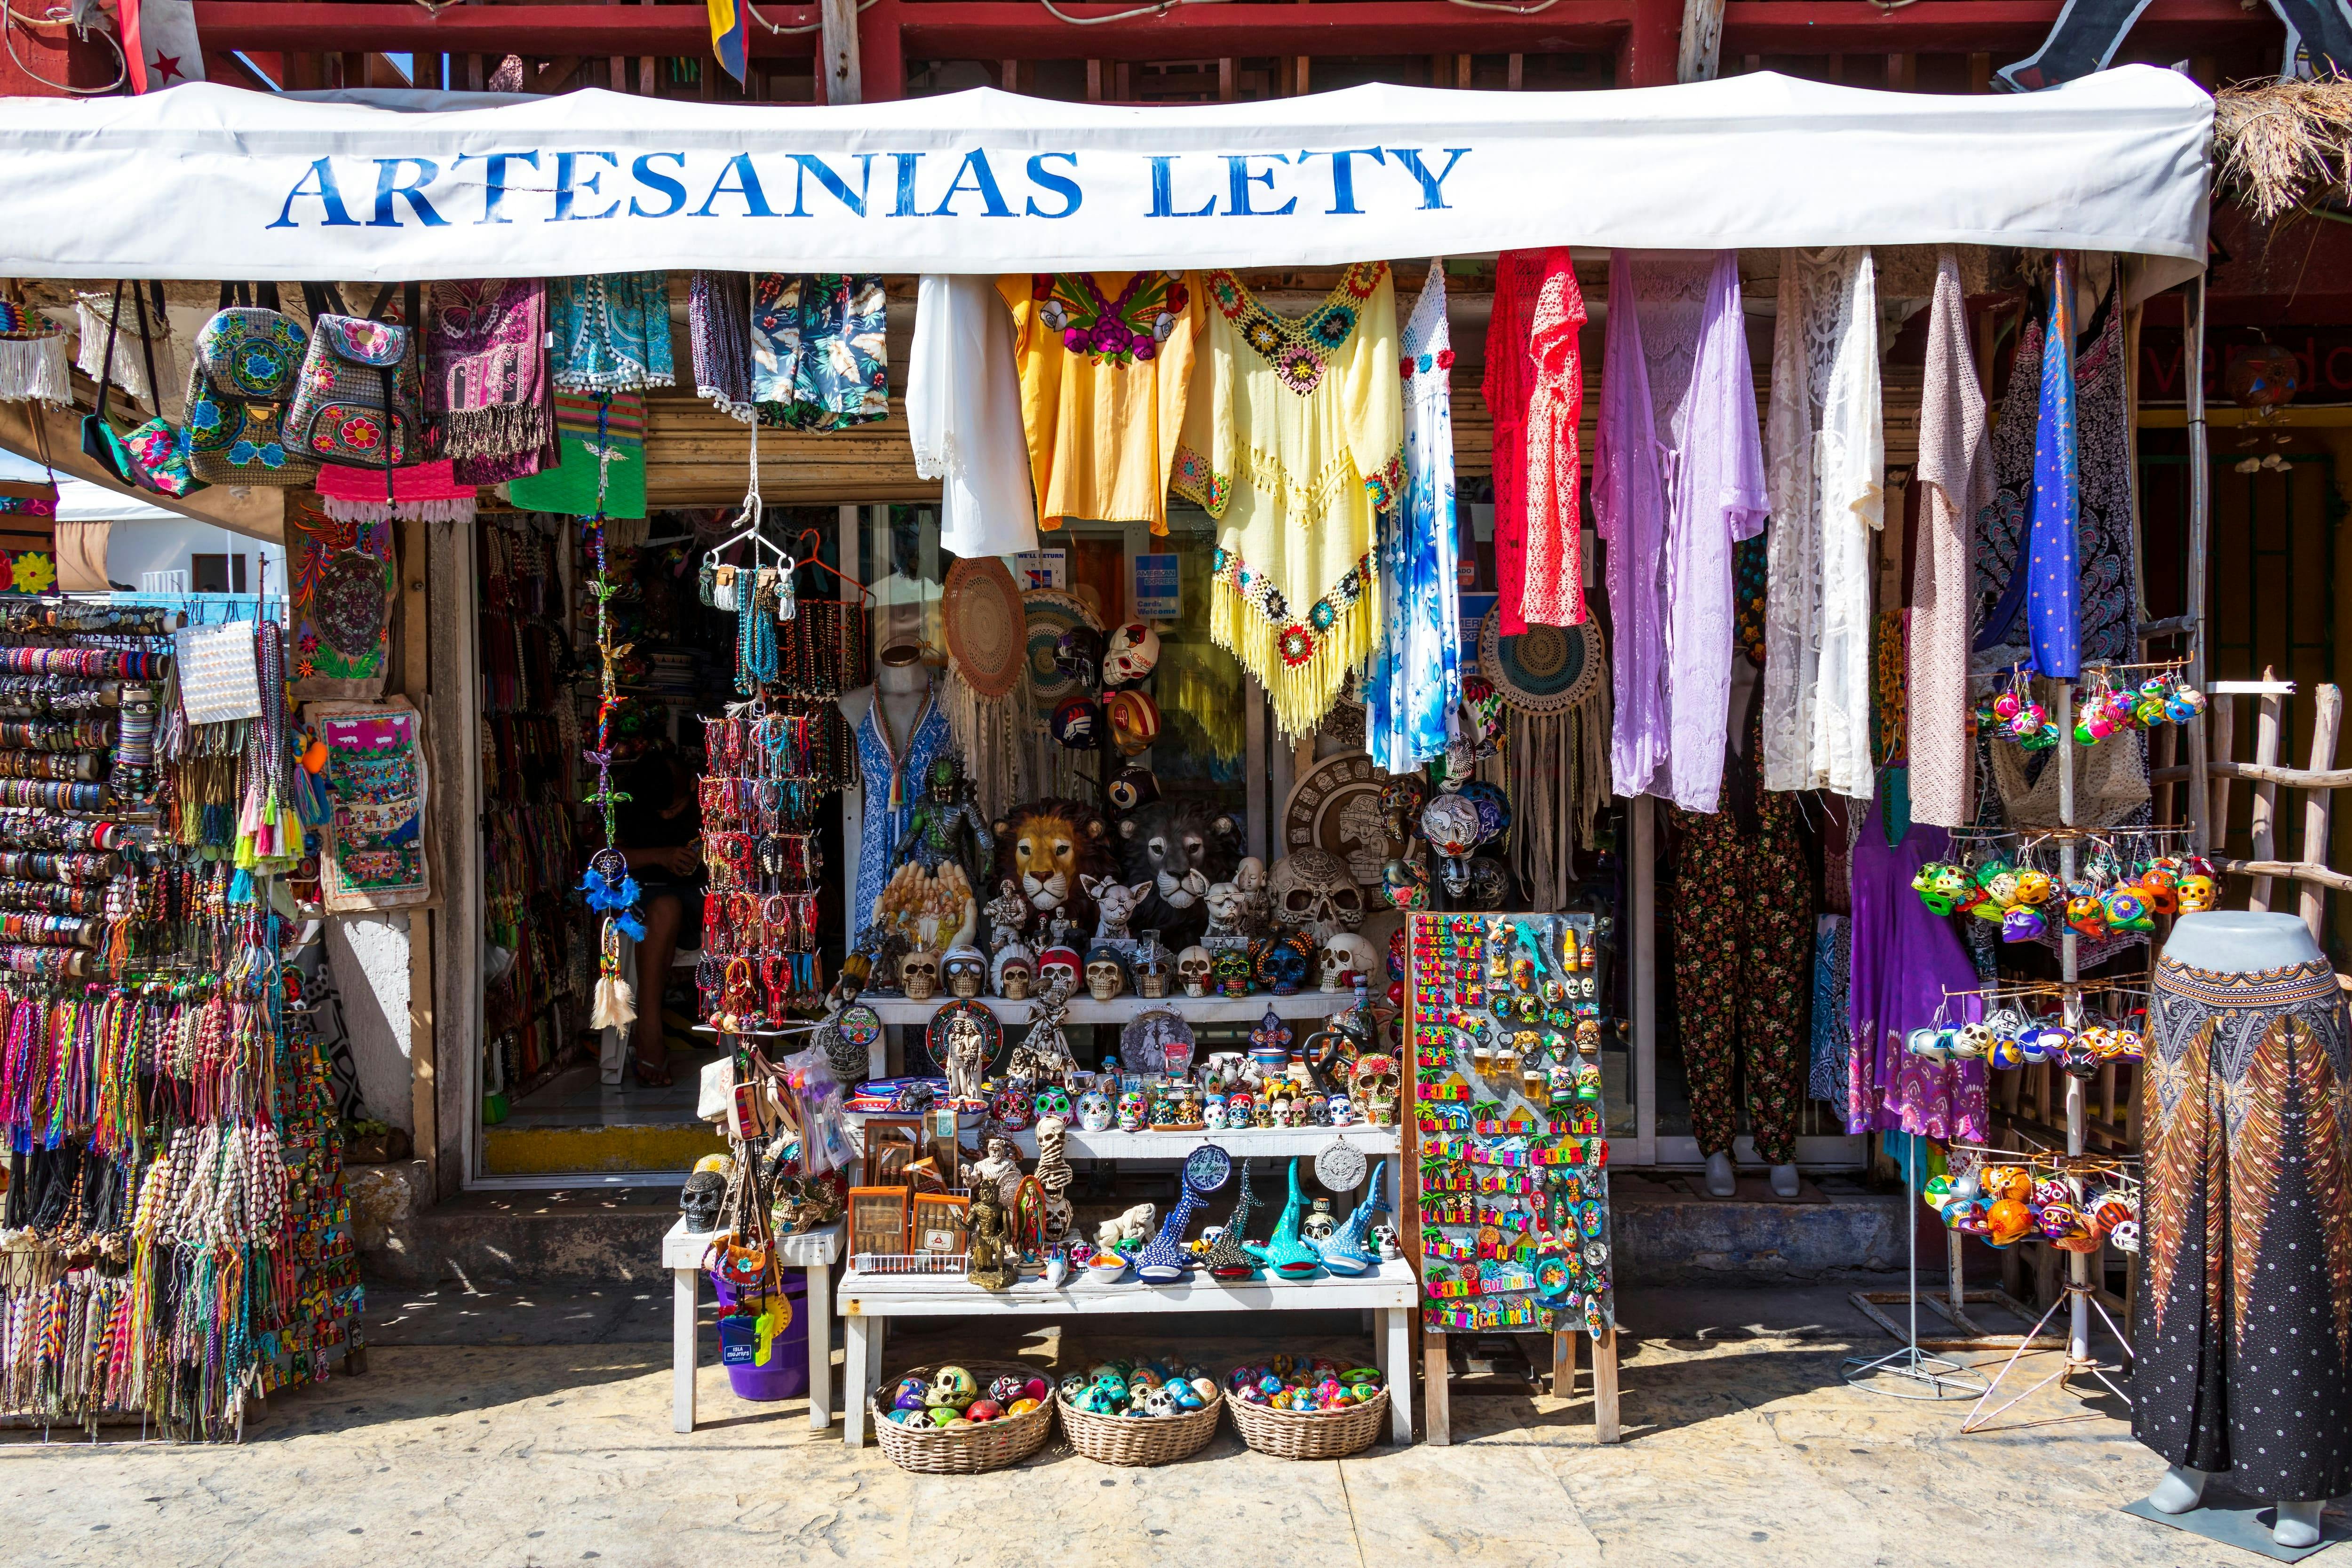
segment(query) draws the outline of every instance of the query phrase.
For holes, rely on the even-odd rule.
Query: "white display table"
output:
[[[824,1430],[831,1422],[831,1267],[843,1254],[844,1225],[837,1223],[821,1229],[780,1239],[780,1264],[803,1269],[806,1277],[805,1314],[809,1366],[809,1417],[812,1429]],[[698,1362],[698,1323],[699,1290],[706,1252],[715,1235],[689,1232],[682,1215],[663,1239],[663,1266],[674,1274],[674,1431],[690,1434],[696,1421],[696,1376]]]
[[[1409,1329],[1420,1286],[1411,1268],[1402,1260],[1384,1262],[1375,1273],[1354,1278],[1319,1276],[1308,1281],[1217,1281],[1198,1271],[1185,1283],[1160,1287],[1133,1281],[1108,1285],[1079,1276],[1053,1290],[1041,1280],[1024,1281],[1002,1292],[981,1290],[961,1275],[866,1275],[853,1265],[843,1277],[837,1296],[845,1322],[845,1437],[850,1447],[861,1447],[866,1438],[866,1400],[879,1375],[874,1355],[884,1321],[893,1317],[1148,1314],[1284,1311],[1372,1311],[1381,1314],[1375,1357],[1390,1384],[1392,1435],[1400,1445],[1412,1441]]]

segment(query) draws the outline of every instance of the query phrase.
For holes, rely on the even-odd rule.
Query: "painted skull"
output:
[[[2218,901],[2218,885],[2213,876],[2190,872],[2178,877],[2176,894],[2181,913],[2206,912],[2216,907]]]
[[[989,1109],[991,1117],[1002,1126],[1013,1131],[1024,1130],[1031,1125],[1034,1113],[1034,1102],[1029,1094],[1018,1089],[1008,1088],[1000,1091],[990,1099]]]
[[[1203,1107],[1202,1114],[1205,1124],[1210,1130],[1225,1130],[1228,1124],[1228,1114],[1226,1102],[1223,1097],[1212,1095],[1207,1100]]]
[[[1106,949],[1098,948],[1089,955],[1086,966],[1086,984],[1090,994],[1098,1001],[1111,1001],[1126,990],[1126,966],[1117,955]]]
[[[1350,1098],[1346,1093],[1334,1093],[1328,1100],[1328,1115],[1329,1124],[1335,1127],[1347,1127],[1355,1122],[1355,1111]]]
[[[1218,951],[1213,961],[1213,976],[1221,993],[1230,998],[1249,995],[1254,976],[1254,968],[1248,951],[1241,948],[1229,948]]]
[[[940,958],[937,954],[918,950],[907,954],[900,963],[899,975],[902,991],[909,1000],[919,1001],[930,999],[936,993],[940,972]]]
[[[1237,1091],[1227,1097],[1225,1104],[1227,1126],[1237,1129],[1246,1128],[1254,1124],[1255,1103],[1253,1094],[1245,1091]]]
[[[1354,1065],[1349,1081],[1350,1097],[1367,1122],[1374,1125],[1391,1125],[1396,1124],[1401,1082],[1397,1058],[1377,1054],[1360,1057]]]
[[[1108,1096],[1098,1091],[1090,1091],[1080,1095],[1076,1103],[1077,1122],[1082,1130],[1092,1133],[1106,1131],[1113,1125],[1113,1109]]]
[[[1376,1224],[1371,1228],[1370,1238],[1381,1257],[1385,1260],[1394,1260],[1402,1255],[1396,1230],[1388,1224]]]
[[[1042,988],[1052,987],[1058,978],[1066,995],[1075,993],[1081,984],[1081,962],[1076,951],[1066,946],[1048,947],[1039,957],[1036,968],[1036,985]]]
[[[1185,948],[1176,958],[1175,967],[1177,979],[1185,996],[1194,998],[1205,997],[1210,994],[1213,977],[1213,961],[1207,949],[1196,945]]]
[[[1054,1118],[1067,1122],[1072,1117],[1073,1108],[1071,1098],[1066,1090],[1057,1085],[1049,1084],[1036,1092],[1034,1097],[1034,1109],[1038,1119]]]
[[[1273,1124],[1277,1127],[1287,1128],[1297,1124],[1297,1105],[1294,1100],[1285,1097],[1271,1100],[1269,1103]]]
[[[950,996],[959,998],[978,998],[986,987],[989,970],[988,958],[978,947],[966,945],[950,949],[940,960],[940,974]]]
[[[1024,1000],[1030,994],[1035,971],[1035,957],[1025,946],[1015,943],[1007,946],[998,955],[995,961],[995,989],[1007,999]]]
[[[1134,1132],[1144,1130],[1148,1120],[1148,1101],[1146,1095],[1138,1090],[1122,1092],[1118,1103],[1117,1124],[1120,1131]]]
[[[1154,946],[1150,953],[1137,963],[1133,971],[1138,995],[1150,999],[1160,999],[1171,996],[1173,965],[1165,949]]]
[[[1329,851],[1305,846],[1276,861],[1268,878],[1268,892],[1278,922],[1307,931],[1320,944],[1342,933],[1360,929],[1366,910],[1365,900],[1348,862]]]

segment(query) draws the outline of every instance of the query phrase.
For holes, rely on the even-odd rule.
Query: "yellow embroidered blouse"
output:
[[[997,285],[1013,312],[1023,418],[1042,528],[1053,530],[1069,519],[1149,523],[1153,534],[1166,534],[1165,497],[1193,365],[1199,308],[1197,283],[1185,273],[1007,275]]]
[[[1207,509],[1222,524],[1213,565],[1211,631],[1267,689],[1280,729],[1294,737],[1310,732],[1329,709],[1348,671],[1362,663],[1378,642],[1381,622],[1374,558],[1376,513],[1397,501],[1402,488],[1402,403],[1393,284],[1385,262],[1352,266],[1329,295],[1303,318],[1276,316],[1227,271],[1202,275],[1208,300],[1201,361],[1178,450],[1172,488]]]

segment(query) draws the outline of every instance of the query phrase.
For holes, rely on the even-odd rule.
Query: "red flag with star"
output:
[[[120,0],[120,15],[131,87],[138,93],[155,91],[187,81],[206,79],[192,0]]]

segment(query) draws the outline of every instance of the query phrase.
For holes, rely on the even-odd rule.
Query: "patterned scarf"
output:
[[[2025,616],[2035,668],[2046,677],[2071,680],[2079,674],[2077,521],[2079,488],[2073,352],[2073,278],[2063,253],[2053,257],[2053,281],[2041,365],[2030,490],[2023,495],[2023,552],[1977,644],[1979,651],[2001,645],[2021,612]]]
[[[691,349],[698,394],[730,418],[748,423],[754,418],[751,309],[751,280],[748,274],[698,271],[692,275],[688,313]]]
[[[526,455],[535,457],[552,444],[553,416],[546,353],[547,298],[543,281],[521,278],[439,281],[427,285],[424,356],[424,396],[428,423],[428,452],[456,460],[460,482],[485,483],[513,476],[516,473],[483,473],[478,465]]]
[[[551,357],[555,384],[562,390],[621,392],[670,386],[674,377],[667,275],[659,270],[554,279],[550,289],[554,346]]]

